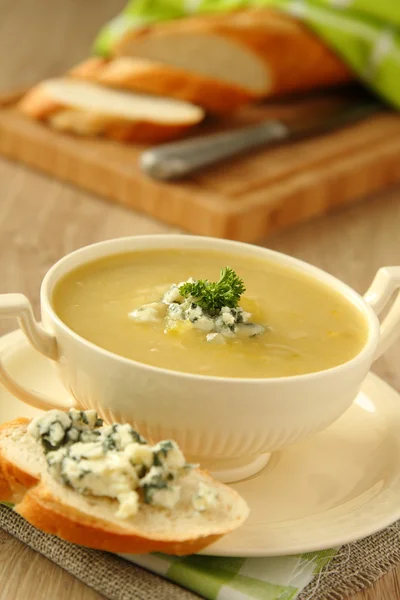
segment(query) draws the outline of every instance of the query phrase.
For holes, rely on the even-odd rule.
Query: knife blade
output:
[[[385,109],[384,105],[378,101],[359,102],[337,108],[328,115],[315,115],[310,119],[303,119],[298,121],[279,119],[268,119],[256,124],[224,132],[187,140],[165,144],[145,150],[139,158],[139,164],[142,171],[151,178],[158,180],[172,180],[181,178],[206,167],[257,148],[284,142],[323,134],[338,128],[347,126],[370,116]]]

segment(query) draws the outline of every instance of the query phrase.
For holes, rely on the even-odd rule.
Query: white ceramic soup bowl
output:
[[[322,430],[339,418],[353,402],[373,361],[389,346],[397,335],[400,324],[400,295],[381,326],[377,317],[400,284],[400,267],[387,267],[379,270],[368,292],[363,298],[342,282],[317,268],[288,256],[252,245],[203,237],[176,235],[155,235],[123,238],[103,242],[79,249],[63,258],[52,267],[46,275],[41,286],[42,326],[35,321],[28,298],[20,294],[0,295],[0,316],[16,316],[21,327],[34,347],[54,362],[60,378],[74,400],[69,406],[54,398],[47,398],[31,390],[23,389],[1,365],[0,380],[19,399],[41,409],[78,407],[95,409],[106,421],[129,422],[146,437],[154,441],[171,437],[179,443],[188,457],[216,471],[223,480],[230,481],[251,475],[265,464],[269,453]],[[271,261],[292,267],[337,291],[363,314],[368,331],[367,339],[361,351],[351,360],[334,368],[305,375],[268,379],[245,379],[212,377],[178,372],[155,367],[130,360],[107,351],[82,338],[63,323],[52,308],[52,292],[61,277],[78,266],[102,257],[129,251],[172,248],[218,250]]]

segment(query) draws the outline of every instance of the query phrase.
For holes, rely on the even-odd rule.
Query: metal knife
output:
[[[293,140],[325,133],[337,128],[345,126],[366,118],[371,115],[384,110],[384,105],[375,100],[366,102],[342,106],[328,116],[314,117],[311,122],[307,119],[295,122],[278,119],[269,119],[257,124],[229,131],[177,142],[170,143],[149,149],[142,153],[139,160],[141,170],[150,177],[159,180],[171,180],[181,178],[205,167],[257,148],[289,140]]]

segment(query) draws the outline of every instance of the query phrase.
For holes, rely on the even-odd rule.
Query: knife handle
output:
[[[183,141],[166,144],[155,148],[151,148],[142,153],[140,160],[140,168],[150,177],[160,180],[169,180],[185,176],[208,165],[213,164],[269,142],[279,141],[289,136],[289,130],[283,123],[277,120],[268,120],[259,124],[237,129],[233,131],[225,132]]]

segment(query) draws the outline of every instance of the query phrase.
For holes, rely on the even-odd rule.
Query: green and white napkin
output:
[[[271,558],[233,558],[198,556],[179,558],[159,554],[145,555],[128,555],[130,561],[197,593],[208,600],[294,600],[330,560],[336,554],[335,550],[318,552],[294,556]]]
[[[204,14],[254,6],[275,8],[295,16],[307,25],[344,59],[362,82],[393,106],[400,109],[400,0],[130,0],[120,15],[104,26],[97,37],[94,47],[95,53],[105,56],[109,55],[113,44],[122,34],[131,29],[156,22],[180,18],[190,14]]]

